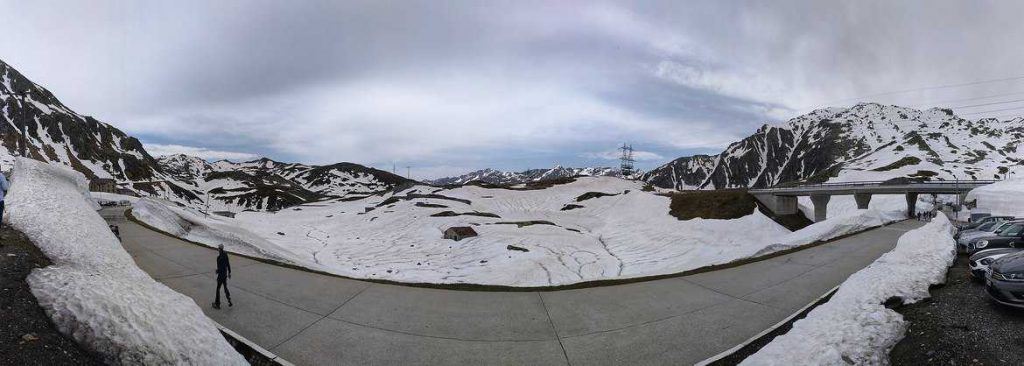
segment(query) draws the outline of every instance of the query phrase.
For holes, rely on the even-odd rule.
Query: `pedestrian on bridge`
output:
[[[220,290],[222,285],[229,307],[233,306],[228,288],[226,282],[231,276],[231,270],[228,256],[224,249],[224,245],[220,244],[218,247],[219,253],[217,259],[217,268],[216,272],[217,276],[217,287],[215,301],[213,304],[213,309],[220,309]]]

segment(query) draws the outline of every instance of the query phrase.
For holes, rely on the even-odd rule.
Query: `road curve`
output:
[[[104,209],[100,214],[119,226],[124,246],[140,267],[158,281],[195,300],[210,318],[296,365],[484,364],[591,365],[692,364],[727,350],[788,317],[894,247],[900,234],[922,225],[911,220],[857,234],[833,242],[762,261],[699,274],[611,286],[543,292],[492,292],[444,290],[365,282],[285,268],[233,255],[231,260],[234,277],[229,282],[235,307],[213,310],[215,252],[148,229],[125,219],[121,210]]]

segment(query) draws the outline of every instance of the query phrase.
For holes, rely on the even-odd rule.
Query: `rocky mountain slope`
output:
[[[18,142],[21,137],[21,127],[25,128],[27,139],[26,155],[38,160],[70,167],[92,178],[112,178],[124,181],[150,181],[159,176],[159,169],[154,158],[148,154],[138,140],[103,122],[74,112],[61,103],[52,93],[31,81],[4,62],[0,61],[0,144],[0,161],[5,169],[10,169],[14,158],[18,153]]]
[[[472,172],[458,176],[436,179],[428,182],[437,185],[460,185],[475,181],[501,185],[519,184],[529,182],[578,176],[618,176],[620,171],[616,168],[605,167],[571,168],[558,166],[548,169],[532,169],[519,172],[508,172],[491,169],[486,169]]]
[[[676,189],[711,189],[741,187],[767,187],[789,182],[860,181],[885,180],[900,177],[919,179],[1001,179],[1023,171],[1024,152],[1016,149],[1024,137],[1024,118],[967,120],[957,116],[950,110],[937,108],[922,110],[872,103],[863,103],[849,108],[830,108],[817,110],[777,126],[764,125],[752,135],[730,145],[720,154],[682,157],[643,174],[641,179],[655,186]]]
[[[26,155],[34,159],[71,168],[82,173],[89,179],[114,179],[120,189],[144,196],[156,196],[191,207],[230,211],[253,210],[274,210],[302,203],[349,195],[364,195],[389,189],[412,181],[393,174],[352,163],[343,163],[321,166],[277,162],[269,159],[238,163],[223,161],[209,163],[199,158],[180,155],[156,158],[147,153],[141,142],[110,125],[77,113],[64,105],[49,91],[34,83],[4,62],[0,61],[0,169],[10,169],[18,153],[22,125],[26,132]]]
[[[387,172],[351,163],[343,163],[321,166],[315,166],[296,163],[284,163],[265,158],[247,162],[237,163],[224,160],[211,163],[199,158],[180,154],[160,157],[157,164],[175,180],[195,188],[196,194],[209,195],[211,210],[237,211],[246,209],[257,210],[275,210],[304,203],[339,197],[364,196],[392,189],[413,181]]]

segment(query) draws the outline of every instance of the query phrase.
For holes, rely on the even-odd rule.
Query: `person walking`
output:
[[[10,187],[9,183],[4,175],[0,172],[0,225],[2,225],[2,221],[4,208],[4,202],[5,196]]]
[[[217,268],[216,272],[217,276],[217,288],[215,300],[213,304],[213,309],[220,309],[220,288],[223,286],[225,296],[229,307],[233,306],[229,290],[228,290],[226,282],[231,276],[231,271],[229,259],[224,249],[224,244],[218,245],[219,253],[217,259]]]

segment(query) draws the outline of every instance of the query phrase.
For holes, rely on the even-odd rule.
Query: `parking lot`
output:
[[[972,280],[969,274],[967,257],[960,254],[953,268],[948,272],[946,285],[931,290],[932,298],[916,304],[901,307],[895,310],[903,314],[908,323],[907,336],[889,353],[893,365],[917,365],[921,364],[950,365],[1024,365],[1024,340],[1024,311],[1000,305],[990,300],[986,294],[984,282]]]

